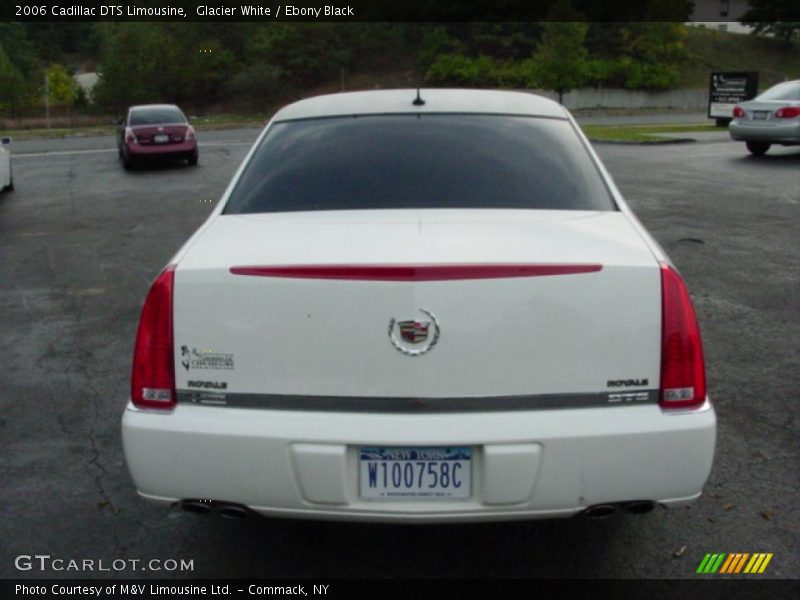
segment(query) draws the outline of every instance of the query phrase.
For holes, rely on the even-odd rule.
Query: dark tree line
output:
[[[261,23],[257,22],[152,22],[0,23],[0,111],[41,104],[45,73],[52,92],[58,89],[58,101],[67,104],[86,102],[77,88],[70,87],[64,75],[82,64],[101,73],[92,98],[96,110],[110,113],[132,103],[172,101],[196,108],[222,103],[241,108],[263,109],[302,95],[311,88],[338,80],[343,73],[392,70],[398,63],[411,66],[415,82],[426,85],[525,88],[546,88],[561,92],[583,86],[601,86],[637,89],[666,89],[679,83],[681,62],[687,59],[683,44],[684,26],[692,5],[689,0],[612,0],[600,3],[593,0],[556,0],[534,4],[543,22],[380,22]],[[469,9],[482,3],[490,7],[519,0],[468,0],[448,10]],[[756,7],[780,0],[752,0]],[[444,10],[433,3],[423,4],[429,11]]]

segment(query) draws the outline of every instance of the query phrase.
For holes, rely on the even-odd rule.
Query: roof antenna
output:
[[[417,91],[417,95],[415,99],[413,100],[412,104],[415,106],[420,106],[425,105],[425,101],[421,98],[420,93],[420,89],[418,86]]]

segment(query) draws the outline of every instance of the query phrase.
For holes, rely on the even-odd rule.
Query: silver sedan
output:
[[[733,119],[729,126],[730,135],[733,140],[745,142],[748,150],[755,155],[764,155],[774,143],[786,146],[800,145],[800,80],[793,80],[777,84],[752,100],[737,105],[733,111]]]

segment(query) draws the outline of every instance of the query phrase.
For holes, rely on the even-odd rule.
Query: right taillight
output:
[[[795,118],[800,117],[800,106],[788,106],[779,108],[775,113],[776,118]]]
[[[131,382],[131,399],[134,405],[143,408],[172,409],[176,403],[173,349],[173,294],[175,265],[170,265],[164,269],[151,286],[142,309],[135,346]]]
[[[659,403],[663,409],[683,409],[700,407],[705,401],[706,393],[705,368],[700,332],[692,302],[685,284],[681,277],[670,265],[662,263],[661,268],[662,296],[662,334],[661,375]]]
[[[733,117],[736,118],[744,118],[745,116],[745,111],[739,106],[735,106],[733,110]]]

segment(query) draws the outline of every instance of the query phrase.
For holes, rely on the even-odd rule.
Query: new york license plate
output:
[[[169,140],[169,135],[167,134],[156,134],[153,139],[155,143],[167,143]]]
[[[441,500],[464,499],[471,497],[472,450],[468,447],[359,447],[359,473],[361,498],[369,499],[418,500]]]

